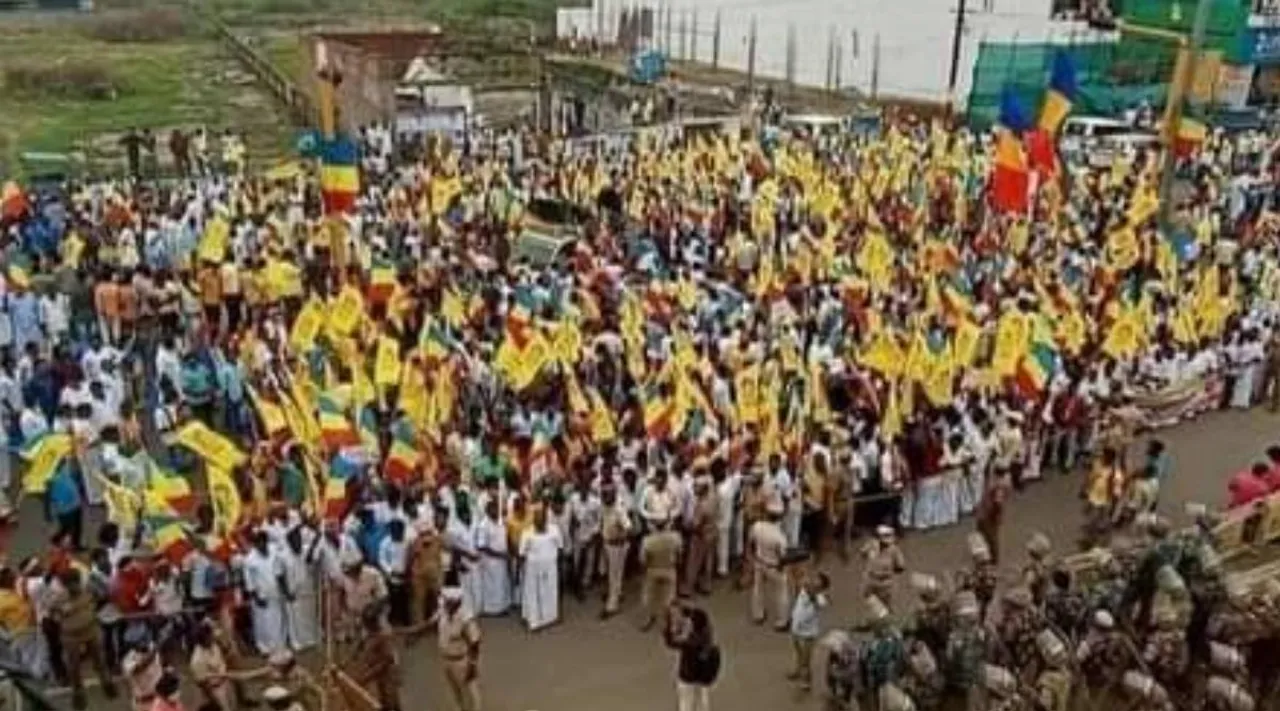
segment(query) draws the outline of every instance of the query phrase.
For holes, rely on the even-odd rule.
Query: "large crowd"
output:
[[[1119,152],[1108,169],[1066,166],[1042,179],[1025,214],[998,213],[987,201],[990,141],[966,130],[897,120],[876,134],[765,130],[684,136],[651,130],[588,152],[567,141],[513,132],[476,149],[431,141],[405,156],[386,127],[361,131],[362,175],[352,211],[324,214],[320,183],[309,170],[268,178],[235,162],[187,161],[180,179],[73,182],[52,193],[6,188],[0,214],[5,240],[0,320],[0,403],[17,458],[0,457],[0,485],[20,461],[22,495],[38,496],[56,529],[47,552],[0,568],[0,624],[10,656],[34,677],[67,682],[84,708],[83,664],[90,661],[104,681],[123,672],[139,710],[176,702],[175,666],[187,666],[210,710],[246,703],[245,680],[270,676],[269,703],[311,709],[320,686],[291,657],[333,638],[354,656],[353,675],[384,709],[400,708],[392,631],[436,630],[447,681],[461,709],[478,710],[479,616],[517,614],[534,632],[559,620],[563,589],[581,600],[600,585],[605,618],[620,612],[626,578],[640,574],[642,623],[662,623],[681,655],[681,708],[706,708],[706,613],[682,606],[724,576],[751,590],[752,613],[796,638],[797,676],[807,683],[827,581],[809,566],[826,555],[861,556],[871,638],[860,656],[849,638],[832,642],[830,688],[841,699],[869,692],[884,710],[970,688],[969,708],[1025,708],[1046,673],[1082,673],[1092,688],[1140,685],[1142,708],[1172,708],[1191,659],[1211,663],[1205,630],[1222,578],[1203,535],[1184,541],[1151,516],[1170,462],[1158,440],[1138,462],[1128,455],[1135,434],[1218,408],[1280,403],[1279,269],[1269,135],[1214,135],[1178,168],[1184,192],[1169,230],[1157,231],[1158,154]],[[1083,471],[1084,549],[1141,538],[1143,549],[1103,562],[1110,598],[1051,565],[1046,541],[1035,541],[1031,576],[1004,596],[991,638],[983,631],[1000,553],[1000,523],[1017,490],[1050,470]],[[901,531],[950,525],[975,515],[975,574],[953,595],[925,576],[916,581],[944,628],[917,614],[904,639],[891,621],[893,583],[907,566],[893,540]],[[529,235],[566,230],[539,217],[545,205],[576,218],[571,242],[551,258],[530,258]],[[1223,597],[1270,621],[1277,601],[1271,588]],[[1126,629],[1150,647],[1122,665],[1112,658]],[[87,509],[104,505],[108,521],[91,537],[82,530]],[[1230,693],[1273,689],[1236,669]],[[1272,644],[1260,624],[1246,643],[1227,633],[1221,644]],[[1192,651],[1164,649],[1191,626]],[[866,546],[850,549],[860,531],[875,532]],[[1059,649],[1079,637],[1088,653]],[[1222,681],[1199,691],[1219,699]]]

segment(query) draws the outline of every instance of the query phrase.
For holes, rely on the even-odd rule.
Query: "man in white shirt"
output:
[[[410,602],[407,576],[409,543],[406,538],[406,523],[400,519],[392,519],[387,525],[387,535],[380,543],[378,553],[378,565],[386,577],[389,607],[389,619],[392,624],[399,627],[407,626],[410,621]]]
[[[575,596],[583,600],[587,588],[591,585],[599,564],[601,543],[602,505],[599,496],[592,491],[587,480],[580,478],[577,487],[569,500],[570,518],[573,531],[573,570],[575,574]]]

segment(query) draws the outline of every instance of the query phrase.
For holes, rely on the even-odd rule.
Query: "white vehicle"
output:
[[[1117,153],[1139,148],[1155,146],[1159,143],[1158,135],[1135,126],[1125,121],[1111,118],[1083,116],[1067,117],[1062,127],[1060,147],[1063,155],[1068,161],[1085,163],[1094,167],[1106,167],[1112,164]]]

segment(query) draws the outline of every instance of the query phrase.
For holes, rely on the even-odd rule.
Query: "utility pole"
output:
[[[748,42],[747,87],[749,100],[754,101],[756,58],[757,36],[757,20],[755,16],[752,16],[749,29]]]
[[[946,104],[948,117],[952,114],[955,100],[955,88],[957,84],[965,18],[967,9],[967,0],[959,0],[953,34]]]
[[[831,27],[829,32],[826,59],[826,68],[824,82],[824,90],[831,91],[834,78],[835,44],[835,28]]]
[[[1174,150],[1179,131],[1183,113],[1184,96],[1197,73],[1199,63],[1201,59],[1208,21],[1213,0],[1199,0],[1193,22],[1189,48],[1184,38],[1181,45],[1186,50],[1184,60],[1176,65],[1177,73],[1170,88],[1165,115],[1164,139],[1165,147],[1162,161],[1159,191],[1159,204],[1158,223],[1161,230],[1167,234],[1171,227],[1176,161]]]
[[[721,34],[721,10],[717,7],[714,23],[714,29],[712,39],[712,57],[711,64],[713,69],[717,69],[719,65]]]
[[[842,82],[843,45],[844,44],[838,42],[835,47],[833,86],[833,92],[839,93],[841,88]]]
[[[679,32],[680,36],[679,53],[679,57],[682,61],[688,59],[689,36],[688,35],[689,28],[687,11],[682,11],[679,22]]]
[[[878,97],[878,88],[881,51],[880,36],[878,31],[873,37],[870,94],[873,101]]]

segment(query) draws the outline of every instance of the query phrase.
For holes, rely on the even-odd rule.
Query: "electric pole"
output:
[[[952,114],[955,103],[955,91],[957,83],[965,19],[967,8],[967,0],[959,0],[953,33],[946,105],[948,117]]]

